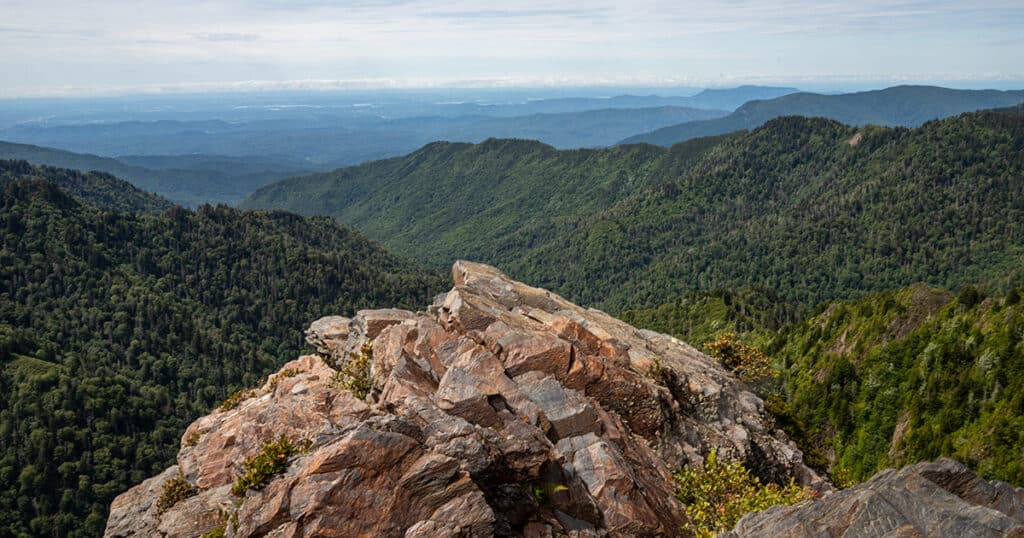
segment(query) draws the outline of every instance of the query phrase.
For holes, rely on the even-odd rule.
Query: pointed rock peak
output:
[[[118,498],[113,505],[107,536],[153,535],[163,532],[197,535],[212,531],[212,522],[223,521],[233,536],[290,536],[677,535],[688,517],[674,494],[673,470],[700,462],[712,450],[743,460],[763,480],[784,483],[791,479],[823,490],[829,487],[803,463],[801,455],[765,414],[763,402],[714,360],[675,338],[633,327],[602,312],[578,306],[553,293],[512,280],[494,267],[461,260],[453,264],[454,287],[421,312],[388,309],[359,311],[353,318],[330,316],[312,323],[305,335],[318,354],[290,362],[261,386],[242,394],[190,426],[183,437],[176,470],[154,477]],[[187,500],[159,502],[173,474],[173,491],[191,492]]]

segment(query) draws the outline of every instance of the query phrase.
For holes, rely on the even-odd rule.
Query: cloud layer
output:
[[[714,84],[727,81],[796,80],[833,77],[891,79],[1022,79],[1019,58],[1024,57],[1024,5],[1019,0],[961,1],[702,0],[698,1],[634,0],[628,3],[605,0],[582,2],[422,0],[97,0],[4,0],[5,19],[0,25],[0,67],[6,74],[0,96],[174,86],[205,88],[259,81],[265,84],[292,84],[296,81],[369,81],[408,86],[483,81],[500,83],[623,82]]]

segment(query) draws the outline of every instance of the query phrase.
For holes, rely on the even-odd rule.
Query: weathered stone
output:
[[[231,495],[229,486],[223,486],[207,490],[199,494],[181,501],[161,515],[157,535],[187,538],[197,538],[219,526],[225,523],[224,515],[234,509],[234,499]]]
[[[777,507],[745,516],[727,537],[769,537],[776,538],[818,536],[850,537],[891,536],[943,537],[962,536],[979,537],[1024,536],[1024,489],[1014,488],[1004,483],[984,481],[961,464],[949,459],[942,459],[936,462],[913,465],[897,471],[883,471],[868,481],[840,492],[793,506]]]
[[[433,512],[429,519],[415,523],[404,535],[408,538],[415,538],[474,537],[492,535],[495,518],[493,511],[487,503],[482,492],[478,491],[470,491],[457,498],[453,499]]]
[[[408,311],[397,309],[379,309],[375,310],[362,310],[357,313],[356,319],[363,335],[369,340],[375,339],[385,328],[413,318],[413,313]]]
[[[325,316],[313,322],[305,332],[306,340],[319,353],[328,357],[334,357],[344,346],[348,339],[351,319],[340,316]]]
[[[108,536],[200,535],[226,511],[236,515],[227,533],[234,537],[379,536],[675,536],[687,518],[675,495],[670,470],[699,461],[712,449],[746,459],[761,477],[821,484],[783,434],[770,428],[762,402],[714,360],[672,337],[636,329],[597,310],[583,309],[550,292],[512,281],[492,267],[458,261],[452,269],[456,286],[425,311],[364,310],[351,319],[328,317],[313,323],[306,335],[326,360],[311,356],[292,361],[232,410],[216,411],[192,424],[184,434],[178,459],[181,472],[201,491],[157,518],[154,506],[162,482],[177,472],[177,467],[128,491],[113,502]],[[258,452],[263,442],[283,436],[311,442],[308,452],[291,457],[286,471],[245,494],[237,508],[227,493],[245,459]],[[336,370],[371,345],[370,372],[372,391],[366,401],[358,400],[335,384]],[[999,501],[1015,507],[1005,491]],[[981,499],[986,491],[970,489]]]
[[[598,431],[598,416],[593,406],[575,390],[565,388],[554,378],[541,372],[533,371],[518,377],[515,380],[525,395],[539,407],[552,426],[556,440]]]
[[[628,534],[672,533],[686,522],[680,506],[662,513],[657,510],[664,504],[673,505],[664,501],[672,496],[673,488],[667,480],[659,487],[643,488],[645,480],[634,471],[644,472],[648,470],[632,468],[625,459],[621,451],[612,443],[590,432],[586,435],[560,440],[556,448],[564,462],[563,468],[569,476],[577,478],[583,482],[601,510],[604,525],[612,532]]]
[[[236,477],[236,467],[249,456],[258,452],[263,443],[285,435],[294,441],[308,440],[316,441],[341,429],[355,425],[372,414],[369,407],[349,394],[330,387],[336,371],[325,365],[319,357],[306,356],[287,364],[261,388],[235,408],[227,411],[218,410],[194,422],[185,432],[178,461],[182,471],[189,481],[204,489],[232,483]]]
[[[572,353],[572,348],[569,342],[547,332],[536,330],[513,329],[503,322],[498,321],[488,326],[484,333],[484,340],[489,349],[500,357],[509,376],[514,376],[533,371],[547,372],[558,375],[565,375],[569,369]]]
[[[112,502],[104,536],[113,538],[132,537],[148,537],[156,534],[156,528],[159,523],[156,513],[157,500],[162,492],[164,483],[178,475],[180,469],[176,465],[169,468],[159,475],[152,477],[137,485],[120,495]]]

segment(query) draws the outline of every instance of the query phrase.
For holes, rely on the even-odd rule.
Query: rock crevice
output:
[[[671,472],[687,464],[698,464],[712,450],[748,461],[768,479],[789,478],[825,491],[829,486],[802,462],[802,454],[767,419],[762,401],[713,359],[672,337],[634,328],[599,311],[581,308],[554,294],[513,281],[492,267],[460,261],[453,266],[454,288],[421,312],[386,310],[362,311],[352,318],[330,316],[311,324],[306,339],[319,353],[292,361],[234,409],[214,412],[192,424],[184,434],[176,470],[200,490],[194,501],[179,503],[157,517],[154,505],[170,470],[131,489],[114,502],[106,536],[200,536],[226,517],[228,536],[678,536],[687,518],[675,496]],[[293,458],[284,473],[237,499],[228,492],[243,463],[267,441],[282,436],[310,443],[309,450]],[[372,353],[365,375],[371,389],[364,400],[338,388],[337,372],[364,353]]]

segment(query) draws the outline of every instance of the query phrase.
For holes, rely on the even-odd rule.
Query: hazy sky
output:
[[[658,84],[727,85],[745,82],[857,81],[1024,80],[1024,1],[741,0],[521,1],[490,2],[453,0],[129,0],[0,0],[0,96],[269,87],[347,87],[522,84]]]

